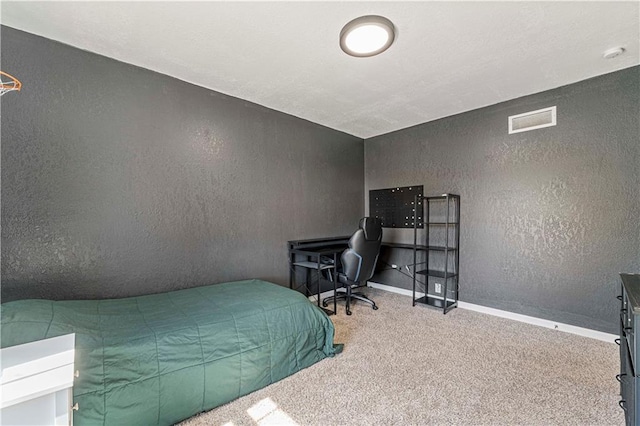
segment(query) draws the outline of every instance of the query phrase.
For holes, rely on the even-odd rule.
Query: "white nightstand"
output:
[[[75,375],[74,360],[75,334],[61,336],[6,348],[0,350],[0,425],[71,425],[73,418],[72,388]]]

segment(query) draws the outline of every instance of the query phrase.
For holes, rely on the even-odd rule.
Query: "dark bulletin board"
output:
[[[414,228],[414,196],[423,197],[423,185],[417,186],[400,187],[374,190],[369,191],[369,215],[381,219],[383,227],[392,228]],[[419,204],[420,208],[417,209],[418,215],[418,228],[424,228],[422,217],[423,211],[420,199]]]

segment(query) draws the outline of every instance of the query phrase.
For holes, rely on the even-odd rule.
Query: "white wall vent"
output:
[[[509,134],[517,133],[537,129],[548,127],[556,125],[556,106],[546,108],[517,115],[510,116],[508,120],[509,128]]]

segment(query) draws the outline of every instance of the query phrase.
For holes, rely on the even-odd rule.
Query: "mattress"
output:
[[[73,386],[74,402],[79,404],[79,410],[74,413],[74,425],[128,425],[171,424],[225,403],[275,382],[334,354],[333,325],[325,313],[298,292],[260,280],[247,280],[130,298],[101,300],[57,301],[34,299],[9,302],[1,305],[1,346],[5,347],[76,332],[75,362],[79,375]]]

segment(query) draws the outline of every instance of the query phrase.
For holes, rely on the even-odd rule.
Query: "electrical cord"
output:
[[[409,265],[404,265],[407,270],[410,273],[406,273],[400,268],[402,267],[395,266],[386,262],[387,261],[383,261],[381,262],[388,266],[388,268],[382,270],[390,270],[390,269],[398,271],[398,272],[407,277],[413,279],[413,276],[409,267]],[[416,282],[420,284],[426,288],[427,284],[417,278],[416,277]],[[425,263],[427,262],[422,262],[420,263],[416,263],[419,264]]]

